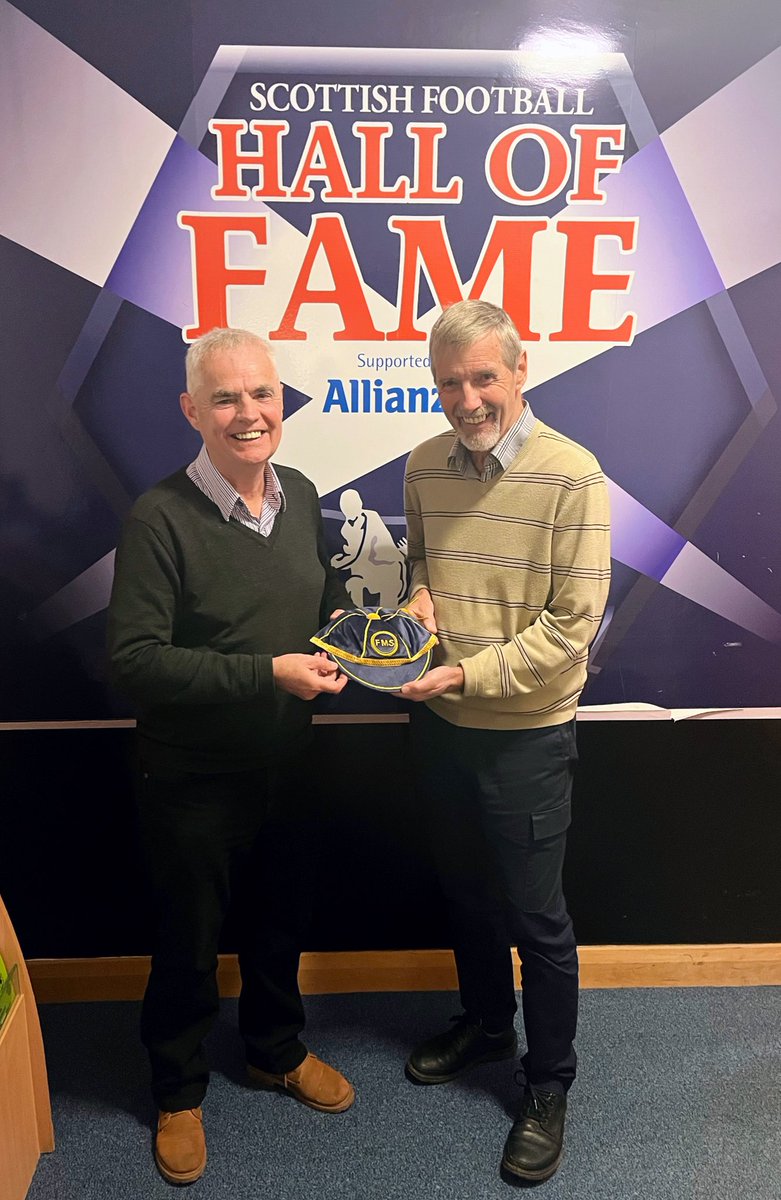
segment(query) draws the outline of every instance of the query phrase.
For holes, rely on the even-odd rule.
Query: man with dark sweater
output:
[[[455,431],[432,438],[412,451],[406,468],[405,493],[411,578],[409,610],[439,635],[439,664],[400,694],[421,703],[412,712],[413,739],[437,867],[450,908],[463,1014],[453,1027],[416,1047],[407,1064],[408,1075],[422,1084],[446,1083],[477,1063],[514,1056],[516,1042],[513,1020],[516,1007],[510,945],[517,946],[522,962],[522,1002],[527,1051],[522,1061],[525,1089],[520,1111],[507,1139],[501,1164],[507,1173],[526,1182],[540,1182],[555,1173],[561,1157],[567,1092],[574,1078],[578,980],[577,948],[562,891],[562,867],[575,762],[575,711],[586,677],[588,647],[600,624],[610,577],[608,496],[604,477],[592,454],[536,419],[522,394],[527,361],[515,326],[504,311],[482,301],[463,301],[445,310],[431,330],[430,360],[442,407]]]
[[[217,946],[229,904],[235,916],[242,984],[238,1016],[250,1080],[262,1087],[282,1087],[311,1109],[341,1113],[351,1105],[355,1091],[341,1074],[309,1053],[299,1037],[305,1020],[297,981],[304,896],[311,871],[307,825],[316,773],[308,760],[311,732],[309,702],[319,693],[339,693],[347,680],[330,660],[307,652],[310,636],[349,601],[324,544],[318,496],[312,484],[296,470],[270,463],[282,433],[282,387],[268,347],[252,333],[215,329],[191,345],[186,356],[187,388],[180,401],[184,416],[204,440],[196,460],[141,496],[130,513],[118,551],[109,616],[109,646],[113,680],[138,706],[139,817],[156,923],[152,967],[142,1009],[142,1038],[150,1056],[153,1094],[160,1112],[154,1154],[161,1174],[171,1183],[191,1183],[202,1174],[207,1159],[201,1105],[209,1079],[203,1041],[218,1011]]]

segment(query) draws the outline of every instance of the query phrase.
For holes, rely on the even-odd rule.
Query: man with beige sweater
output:
[[[477,1063],[515,1055],[515,997],[510,947],[516,945],[522,962],[522,1004],[527,1050],[522,1060],[523,1100],[505,1145],[501,1166],[511,1177],[534,1183],[551,1177],[561,1160],[567,1092],[574,1079],[578,984],[577,950],[561,879],[576,753],[575,710],[586,679],[588,650],[603,614],[610,578],[608,497],[604,477],[593,454],[536,419],[521,392],[528,372],[518,332],[506,312],[484,301],[462,301],[445,310],[432,329],[429,356],[442,407],[457,436],[444,432],[414,449],[407,464],[405,495],[411,575],[409,610],[439,636],[439,662],[424,678],[401,689],[403,697],[423,703],[412,710],[413,748],[437,867],[450,910],[463,1013],[450,1029],[416,1047],[407,1064],[407,1075],[422,1084],[446,1083]]]

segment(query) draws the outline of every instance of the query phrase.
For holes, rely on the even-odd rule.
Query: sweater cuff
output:
[[[430,590],[428,575],[424,562],[416,561],[412,566],[409,583],[408,594],[410,598],[418,591],[422,588]]]
[[[465,697],[476,697],[479,693],[479,671],[476,666],[473,659],[467,658],[459,661],[457,665],[461,667],[464,673],[464,686],[461,694]]]
[[[257,693],[261,696],[273,696],[275,691],[275,685],[273,673],[273,664],[271,655],[255,655],[256,669]]]

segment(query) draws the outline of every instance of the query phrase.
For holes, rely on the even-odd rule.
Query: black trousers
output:
[[[412,710],[412,738],[434,858],[449,908],[462,1005],[467,1016],[495,1033],[511,1025],[516,1009],[510,945],[516,945],[522,964],[522,1007],[527,1047],[522,1063],[528,1083],[543,1089],[566,1092],[575,1077],[576,1057],[574,1046],[578,1000],[578,959],[573,930],[564,899],[561,876],[570,811],[573,772],[577,761],[574,722],[535,730],[490,730],[456,727],[421,705]]]
[[[142,771],[139,786],[140,833],[154,909],[155,937],[150,976],[142,1007],[141,1034],[151,1061],[153,1096],[158,1107],[171,1112],[200,1105],[210,1077],[203,1042],[218,1013],[217,945],[230,907],[238,947],[242,986],[239,1004],[239,1026],[249,1063],[276,1074],[296,1069],[307,1053],[299,1037],[305,1020],[297,979],[302,935],[308,912],[313,863],[312,799],[310,782],[303,779],[303,757],[268,770],[207,775],[192,773],[163,777]]]

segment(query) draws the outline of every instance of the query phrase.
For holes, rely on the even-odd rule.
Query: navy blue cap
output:
[[[385,609],[360,608],[347,611],[335,618],[309,640],[325,651],[351,679],[375,690],[391,692],[398,691],[402,686],[423,676],[430,666],[432,651],[438,639],[404,609]]]

